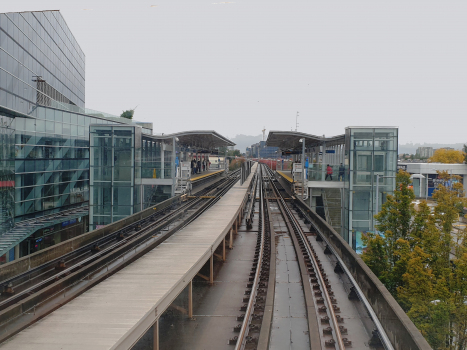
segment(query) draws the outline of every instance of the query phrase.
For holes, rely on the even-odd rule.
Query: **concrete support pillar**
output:
[[[223,246],[223,251],[222,258],[225,263],[226,259],[226,240],[224,236],[223,243],[222,242]]]
[[[214,256],[215,255],[211,254],[210,259],[210,269],[209,284],[212,285],[213,285],[213,266]]]
[[[188,316],[191,320],[193,317],[193,301],[192,294],[193,290],[192,279],[188,285]]]
[[[233,249],[233,228],[231,228],[230,231],[229,247],[229,249]]]
[[[153,350],[159,350],[159,320],[158,320],[154,323],[153,328]]]
[[[19,244],[15,246],[14,251],[14,259],[16,260],[20,258]]]

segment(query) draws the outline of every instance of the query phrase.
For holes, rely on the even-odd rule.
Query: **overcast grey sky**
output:
[[[467,1],[384,1],[238,0],[229,1],[209,0],[136,0],[131,1],[47,0],[1,0],[0,12],[59,9],[86,55],[86,107],[117,114],[126,109],[138,106],[135,115],[137,120],[154,122],[155,132],[167,133],[195,129],[213,129],[229,137],[242,133],[257,135],[264,126],[268,130],[289,130],[295,127],[295,114],[299,111],[299,131],[329,136],[343,133],[346,125],[387,125],[400,127],[400,142],[467,142]]]

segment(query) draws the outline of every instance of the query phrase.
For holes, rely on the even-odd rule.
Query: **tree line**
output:
[[[466,203],[463,187],[458,176],[450,175],[446,172],[439,172],[439,176],[443,181],[432,196],[438,205],[431,207],[423,200],[416,208],[414,203],[415,195],[409,186],[411,183],[410,174],[401,170],[397,175],[394,195],[388,195],[381,211],[375,216],[377,232],[365,234],[363,240],[366,247],[362,255],[363,260],[388,289],[434,349],[467,350],[467,252],[466,229],[460,229],[454,233],[454,226]]]

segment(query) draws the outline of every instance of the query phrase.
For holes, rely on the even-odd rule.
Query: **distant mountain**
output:
[[[239,134],[230,140],[237,144],[233,148],[240,150],[242,154],[246,151],[246,147],[251,147],[251,145],[257,143],[262,140],[262,134],[255,136]]]
[[[408,154],[415,154],[418,147],[432,147],[435,149],[447,147],[450,147],[455,149],[460,150],[462,149],[464,144],[462,143],[449,144],[427,143],[422,144],[418,143],[414,144],[413,143],[403,144],[399,144],[398,151],[399,154],[405,153]]]

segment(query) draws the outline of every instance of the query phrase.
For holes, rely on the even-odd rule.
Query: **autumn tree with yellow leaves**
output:
[[[433,156],[428,159],[428,162],[437,163],[449,163],[462,164],[466,158],[466,154],[464,151],[448,149],[440,148],[442,149],[438,149],[434,152]]]
[[[400,171],[397,175],[397,185],[393,195],[388,197],[380,213],[375,216],[377,232],[367,234],[364,238],[367,247],[361,257],[385,285],[434,349],[453,350],[467,350],[467,233],[465,229],[453,234],[453,226],[466,202],[463,192],[463,187],[456,176],[452,176],[444,172],[439,172],[439,177],[444,180],[444,185],[440,185],[434,193],[433,197],[438,203],[432,212],[426,202],[421,202],[416,211],[413,203],[414,195],[410,185],[410,174]]]

